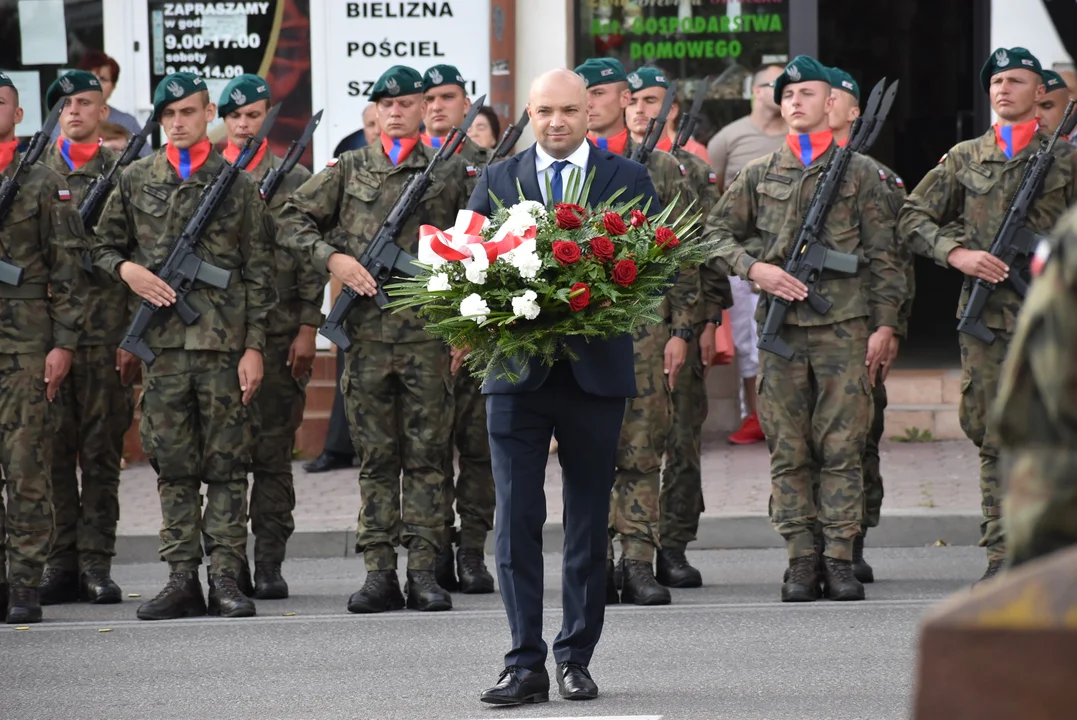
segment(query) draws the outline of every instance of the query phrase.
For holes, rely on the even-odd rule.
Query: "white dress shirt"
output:
[[[564,192],[567,193],[569,186],[569,180],[572,173],[578,171],[581,185],[586,180],[587,166],[589,155],[589,144],[585,139],[577,149],[565,159],[569,162],[561,171]],[[548,154],[537,142],[535,146],[536,154],[536,169],[538,182],[544,202],[548,204],[550,199],[546,197],[547,187],[547,176],[552,180],[552,165],[557,159]]]

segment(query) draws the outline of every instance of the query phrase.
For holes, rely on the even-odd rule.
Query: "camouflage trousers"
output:
[[[862,466],[864,501],[864,509],[862,523],[862,532],[869,528],[878,527],[884,495],[883,480],[880,469],[879,444],[884,434],[884,418],[888,400],[885,386],[880,373],[872,390],[872,419],[862,458]]]
[[[870,385],[864,364],[868,335],[867,320],[861,317],[828,325],[811,327],[783,326],[782,338],[797,353],[790,362],[768,352],[760,353],[760,372],[757,380],[760,424],[766,436],[771,459],[772,492],[770,510],[772,523],[785,540],[790,559],[815,554],[813,530],[818,518],[825,540],[825,554],[836,559],[851,560],[853,540],[859,532],[864,508],[861,459],[865,447],[871,413]],[[818,472],[818,502],[814,490]]]
[[[987,548],[988,559],[1003,559],[1006,553],[1005,542],[1001,517],[1003,493],[1000,476],[999,459],[1000,442],[995,428],[989,426],[988,415],[997,395],[1003,362],[1012,337],[1012,332],[995,329],[996,340],[990,345],[959,332],[962,366],[961,396],[959,406],[960,423],[965,435],[979,448],[980,462],[980,482],[982,513],[980,546]]]
[[[367,571],[396,569],[396,546],[408,549],[408,569],[431,571],[438,551],[444,542],[446,513],[444,489],[453,418],[453,378],[450,371],[450,351],[442,342],[432,340],[428,342],[392,344],[369,341],[354,345],[346,354],[346,365],[341,381],[351,435],[360,463],[359,481],[361,504],[358,520],[356,551],[363,552]]]
[[[615,533],[621,536],[622,558],[652,563],[655,549],[660,547],[660,502],[662,462],[670,432],[673,409],[664,372],[664,348],[669,339],[669,329],[665,323],[639,326],[633,334],[633,343],[637,396],[628,402],[620,435],[610,514],[611,539]],[[612,539],[607,550],[608,557],[613,558]]]
[[[1009,473],[1009,487],[1004,503],[1004,525],[1009,565],[1015,566],[1070,546],[1077,544],[1077,449],[1047,445],[1039,447],[1025,447],[1012,453],[1012,466]]]
[[[672,396],[672,413],[671,432],[667,444],[666,464],[660,500],[661,513],[660,536],[663,547],[684,550],[687,544],[695,540],[700,516],[704,509],[701,475],[701,432],[708,410],[708,402],[698,341],[705,325],[701,324],[694,328],[693,339],[688,345],[686,364],[677,375]]]
[[[237,576],[246,564],[247,523],[247,475],[253,443],[251,409],[243,405],[237,369],[242,353],[170,349],[162,351],[152,366],[143,366],[143,391],[138,403],[141,410],[140,431],[142,446],[158,474],[158,487],[163,520],[160,536],[160,555],[173,571],[195,571],[202,563],[204,537],[205,552],[210,558],[210,573]],[[201,485],[206,484],[206,506],[202,513]]]
[[[53,500],[56,528],[54,541],[48,557],[48,566],[66,571],[85,571],[95,568],[108,568],[115,553],[116,531],[120,511],[118,495],[124,437],[133,420],[134,389],[122,385],[116,367],[116,349],[110,346],[79,347],[73,357],[71,372],[62,385],[63,410],[60,429],[53,442],[52,474]],[[81,469],[81,489],[77,471]]]
[[[262,385],[252,405],[252,418],[254,429],[251,470],[253,477],[251,485],[249,510],[251,527],[254,537],[254,562],[284,562],[287,542],[295,528],[292,512],[296,506],[292,467],[295,434],[302,422],[309,376],[298,381],[294,379],[287,363],[293,336],[267,336],[264,354],[264,376]]]
[[[39,585],[54,531],[51,480],[52,442],[60,420],[59,396],[52,405],[46,399],[44,377],[45,356],[41,354],[0,354],[0,466],[6,491],[6,510],[0,495],[0,537],[6,544],[6,553],[0,553],[0,581],[16,586],[35,587]]]
[[[452,440],[459,455],[459,472],[454,485],[453,452],[450,447],[447,458],[444,506],[447,514],[446,527],[450,529],[443,542],[450,544],[455,519],[453,511],[454,500],[460,518],[459,547],[483,549],[488,532],[492,531],[495,501],[494,483],[491,462],[485,398],[481,395],[481,384],[463,367],[454,377],[454,415]]]

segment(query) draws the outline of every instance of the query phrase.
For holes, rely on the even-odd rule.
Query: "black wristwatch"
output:
[[[713,318],[709,318],[705,323],[712,324],[717,326],[721,326],[722,322],[722,316],[718,316]]]
[[[675,329],[671,331],[671,337],[677,337],[689,342],[692,340],[694,334],[692,329]]]

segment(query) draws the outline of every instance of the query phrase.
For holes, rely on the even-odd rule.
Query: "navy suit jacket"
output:
[[[578,359],[570,362],[574,376],[582,391],[601,397],[634,397],[637,391],[634,372],[634,356],[631,336],[627,334],[605,340],[587,340],[577,336],[565,337],[565,345],[573,351]],[[490,217],[493,213],[490,191],[507,207],[519,202],[518,179],[526,200],[543,202],[536,169],[536,152],[533,146],[506,160],[485,168],[468,204],[468,209]],[[650,214],[661,212],[662,207],[647,171],[643,165],[601,149],[587,140],[590,149],[587,171],[596,170],[587,202],[591,207],[607,200],[619,189],[626,188],[623,198],[627,199],[642,195],[641,207],[650,200]],[[551,369],[536,359],[530,359],[524,366],[511,368],[520,376],[516,384],[490,373],[482,388],[483,394],[508,394],[538,391],[547,378]]]

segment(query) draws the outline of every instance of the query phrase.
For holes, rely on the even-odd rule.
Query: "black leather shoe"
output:
[[[229,575],[210,574],[209,581],[208,615],[230,618],[252,617],[256,615],[256,608],[253,600],[240,590],[236,578]]]
[[[452,606],[451,596],[438,584],[432,571],[417,571],[407,570],[406,595],[407,599],[406,608],[429,612],[450,610]]]
[[[567,700],[588,700],[598,698],[598,687],[592,679],[587,667],[582,665],[567,662],[558,664],[556,672],[556,678],[561,697]]]
[[[873,568],[868,564],[864,558],[864,545],[865,537],[862,533],[854,539],[853,550],[852,568],[854,576],[860,583],[873,583],[874,579]]]
[[[466,594],[489,594],[494,592],[494,579],[484,563],[484,551],[479,548],[458,548],[456,557],[459,576],[459,589]]]
[[[12,586],[9,590],[9,596],[7,605],[6,624],[21,624],[38,623],[42,621],[42,610],[37,589],[23,586]]]
[[[692,566],[688,561],[684,550],[678,549],[660,549],[657,554],[656,571],[656,579],[662,586],[678,588],[697,588],[702,586],[702,579],[700,571]]]
[[[820,597],[820,590],[819,581],[816,571],[817,557],[814,555],[804,556],[791,560],[785,576],[785,580],[781,590],[781,598],[783,602],[812,602]]]
[[[354,455],[346,455],[328,451],[324,451],[315,460],[302,464],[303,470],[309,473],[318,473],[341,469],[351,468],[353,465]]]
[[[987,568],[982,576],[974,585],[982,583],[995,577],[1002,570],[1004,561],[1001,559],[992,559],[994,560],[989,560]]]
[[[624,560],[624,582],[621,598],[622,602],[645,606],[662,605],[670,604],[671,597],[668,589],[659,585],[654,575],[650,563],[632,560]]]
[[[378,613],[403,609],[405,605],[405,600],[401,591],[397,574],[395,570],[385,570],[383,571],[368,571],[365,582],[361,589],[350,596],[347,606],[349,612],[360,614]]]
[[[853,573],[852,562],[848,560],[839,560],[824,555],[824,563],[826,570],[824,577],[824,595],[831,600],[838,601],[857,601],[865,599],[865,592],[863,584],[855,578]]]
[[[93,568],[81,574],[80,581],[80,600],[94,604],[113,604],[122,602],[122,592],[119,586],[112,580],[108,569],[102,568]]]
[[[550,685],[548,673],[544,669],[540,671],[533,671],[516,666],[509,666],[502,672],[496,685],[482,692],[479,699],[486,703],[500,705],[533,704],[548,702]]]
[[[254,597],[258,599],[286,599],[289,595],[289,588],[281,573],[281,563],[273,562],[256,562],[254,578]]]
[[[154,599],[142,604],[135,614],[140,620],[161,620],[203,616],[207,614],[207,607],[196,571],[170,573],[167,584]]]
[[[434,570],[435,577],[438,585],[445,590],[450,592],[455,591],[459,588],[455,572],[453,551],[451,543],[447,543],[439,551],[435,559]]]
[[[79,597],[79,577],[78,572],[74,571],[61,570],[57,568],[45,568],[38,590],[41,605],[52,605],[77,602]]]

